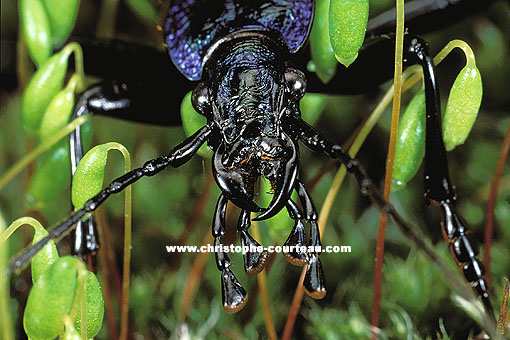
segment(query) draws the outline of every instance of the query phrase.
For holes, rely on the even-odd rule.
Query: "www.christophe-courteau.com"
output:
[[[269,253],[290,253],[294,252],[309,253],[351,253],[351,246],[328,246],[324,247],[318,246],[278,246],[280,245],[266,247],[250,245],[251,246],[219,245],[215,246],[208,244],[210,245],[196,246],[166,246],[167,253],[174,253],[176,252],[181,253],[185,252],[196,253],[211,253],[215,252],[234,253],[242,253],[242,254],[267,251]]]

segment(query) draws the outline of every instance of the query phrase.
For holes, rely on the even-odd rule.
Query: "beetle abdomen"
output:
[[[218,41],[228,35],[243,30],[252,29],[271,32],[284,42],[290,53],[296,52],[305,42],[311,26],[313,17],[313,1],[307,0],[261,0],[257,1],[239,0],[231,0],[223,2],[212,0],[177,0],[170,6],[165,24],[165,32],[164,37],[170,57],[178,69],[190,80],[200,80],[208,51]]]

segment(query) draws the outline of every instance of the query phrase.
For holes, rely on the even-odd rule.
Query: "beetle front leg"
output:
[[[87,74],[95,75],[106,79],[99,83],[90,86],[81,94],[73,113],[73,120],[84,114],[101,115],[130,121],[163,126],[175,126],[181,124],[180,114],[168,114],[168,112],[179,112],[181,100],[192,87],[177,70],[170,66],[167,54],[154,48],[134,43],[108,39],[95,41],[80,37],[78,41],[84,52],[84,65]],[[92,213],[87,219],[79,221],[73,234],[72,246],[72,253],[84,259],[89,258],[95,263],[95,254],[100,245],[94,216]],[[77,166],[83,156],[80,126],[70,136],[71,168],[73,177]],[[172,82],[181,82],[182,86],[173,86]]]
[[[308,261],[307,270],[304,283],[306,290],[305,290],[308,295],[315,299],[320,299],[324,297],[326,293],[324,275],[321,262],[319,258],[319,254],[316,250],[321,248],[320,237],[320,233],[317,221],[318,216],[312,200],[304,185],[298,180],[296,180],[296,187],[295,187],[303,207],[305,218],[310,223],[310,230],[309,247],[313,247],[315,251],[307,253],[309,257]]]
[[[224,194],[221,194],[217,202],[212,225],[212,234],[214,238],[215,255],[217,267],[221,272],[222,301],[224,309],[229,313],[236,313],[244,307],[247,301],[247,293],[230,269],[231,262],[228,256],[223,250],[222,238],[225,233],[225,217],[228,200]]]
[[[171,115],[167,113],[169,103],[174,106],[169,109],[179,112],[178,104],[184,95],[181,89],[175,91],[163,86],[152,78],[137,77],[125,80],[107,80],[91,86],[82,93],[73,113],[73,120],[85,114],[100,115],[138,122],[168,126],[181,125],[180,115]],[[94,255],[99,248],[99,242],[95,220],[93,214],[85,220],[78,222],[72,241],[73,246],[72,253],[81,257],[90,257],[94,263]],[[81,138],[81,130],[79,126],[70,136],[71,168],[73,177],[77,166],[84,155]],[[174,100],[168,98],[169,93],[178,92],[171,95]]]
[[[239,217],[237,229],[241,234],[241,242],[243,250],[243,255],[245,271],[248,275],[256,275],[260,273],[264,268],[266,264],[268,254],[266,250],[260,252],[256,250],[258,248],[262,246],[249,234],[248,229],[251,225],[251,221],[250,216],[251,212],[243,209]]]
[[[308,255],[306,251],[301,251],[302,247],[306,247],[307,240],[305,228],[303,222],[303,215],[295,203],[290,199],[286,207],[289,213],[289,217],[295,221],[294,226],[286,241],[283,246],[285,247],[289,247],[289,252],[285,252],[283,253],[288,262],[294,265],[298,266],[302,266],[308,263]]]

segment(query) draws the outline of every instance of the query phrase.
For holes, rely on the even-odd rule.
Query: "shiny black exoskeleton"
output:
[[[347,69],[340,69],[328,88],[312,73],[305,73],[304,63],[295,55],[306,41],[313,19],[313,1],[262,0],[258,1],[239,0],[215,1],[181,0],[172,2],[164,29],[168,52],[175,66],[189,80],[200,81],[193,91],[192,102],[197,111],[207,118],[207,124],[180,144],[168,155],[153,160],[117,179],[51,231],[50,235],[18,257],[8,270],[13,270],[27,261],[51,238],[55,239],[71,229],[77,221],[81,237],[76,237],[75,252],[81,254],[97,251],[98,243],[92,238],[95,220],[79,221],[85,214],[92,212],[112,194],[117,193],[144,176],[152,176],[169,166],[177,167],[187,162],[205,142],[214,151],[213,162],[214,177],[222,192],[218,200],[212,223],[217,266],[220,271],[224,308],[229,312],[239,311],[246,302],[246,292],[230,269],[230,259],[221,249],[225,226],[226,208],[229,200],[241,209],[238,226],[243,246],[259,245],[248,232],[252,212],[258,213],[254,220],[268,219],[285,208],[295,223],[285,246],[321,246],[316,209],[305,187],[299,180],[299,141],[309,148],[341,161],[356,178],[363,192],[405,229],[410,228],[384,198],[356,160],[301,119],[298,105],[307,88],[312,91],[353,93],[365,90],[391,77],[393,67],[386,69],[382,60],[388,58],[392,66],[394,40],[387,36],[373,40],[360,51],[358,59]],[[443,208],[445,233],[457,260],[463,266],[465,277],[480,295],[488,311],[492,313],[481,263],[476,259],[477,251],[455,209],[456,196],[450,181],[441,131],[440,108],[433,63],[427,45],[421,38],[407,34],[405,41],[405,65],[419,63],[424,69],[427,115],[425,185],[427,200]],[[107,80],[86,90],[75,111],[75,117],[85,113],[95,113],[137,121],[165,124],[179,124],[174,115],[142,117],[139,110],[147,105],[175,108],[174,99],[180,99],[187,89],[186,85],[169,94],[154,84],[154,79],[139,77],[134,80]],[[412,31],[422,32],[427,30],[420,25],[425,15],[439,16],[450,11],[477,11],[481,5],[465,0],[448,2],[434,1],[425,5],[420,1],[408,12],[406,21]],[[308,265],[304,284],[309,295],[320,299],[327,293],[319,253],[292,251],[284,255],[294,265]],[[270,180],[275,196],[268,207],[259,207],[254,201],[256,181],[262,176]],[[267,252],[248,252],[243,260],[247,274],[257,274],[264,268]],[[393,18],[390,13],[370,21],[367,36],[389,33]],[[81,159],[80,137],[79,130],[70,138],[74,163]],[[289,198],[295,189],[302,208]],[[307,239],[304,222],[308,222],[310,231]],[[147,52],[155,60],[161,56]]]

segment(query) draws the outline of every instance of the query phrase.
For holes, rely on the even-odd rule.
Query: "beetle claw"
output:
[[[251,251],[262,246],[244,229],[241,233],[241,240],[243,248],[247,246],[250,250],[243,254],[244,261],[245,271],[248,275],[256,275],[260,273],[264,268],[266,264],[268,254],[266,250],[264,250],[261,252],[255,251]]]
[[[241,310],[245,305],[248,299],[247,294],[245,290],[237,279],[233,273],[229,268],[225,268],[222,272],[222,279],[221,281],[223,306],[226,312],[231,313],[235,313]]]
[[[317,254],[311,254],[308,264],[307,270],[304,281],[305,291],[309,296],[315,299],[321,299],[325,296],[326,292],[325,284],[324,275],[321,262]]]
[[[305,228],[301,220],[296,220],[293,228],[288,238],[284,244],[284,246],[288,246],[289,248],[294,247],[294,250],[289,252],[284,252],[284,255],[287,261],[293,265],[300,266],[307,264],[308,260],[307,253],[300,250],[300,247],[306,246],[306,239]]]

